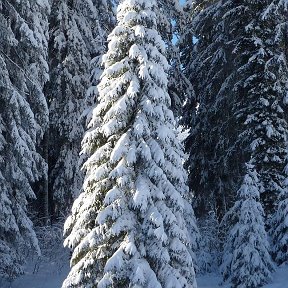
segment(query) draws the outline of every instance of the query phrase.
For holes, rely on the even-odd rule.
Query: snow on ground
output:
[[[65,256],[61,258],[61,261],[57,261],[48,263],[43,263],[36,260],[33,261],[27,265],[26,274],[22,276],[13,282],[12,283],[8,283],[0,280],[0,288],[60,288],[63,281],[68,273],[69,269],[69,256],[68,251]],[[197,281],[198,283],[198,288],[229,288],[229,285],[221,285],[221,275],[214,273],[198,277]],[[278,269],[274,274],[273,283],[265,286],[262,288],[288,288],[288,266],[285,266]]]
[[[273,275],[273,283],[270,284],[265,286],[264,288],[288,288],[288,266],[282,266],[284,267],[280,267]]]
[[[69,269],[69,261],[68,256],[63,259],[62,263],[57,261],[49,263],[42,263],[38,261],[33,261],[27,265],[26,270],[24,275],[15,280],[11,284],[0,280],[0,288],[60,288],[64,279],[68,273]]]
[[[208,274],[198,277],[197,280],[198,288],[215,288],[219,287],[223,288],[227,288],[230,286],[226,285],[222,285],[221,287],[221,275],[220,275],[216,273],[210,273],[212,274]]]
[[[217,288],[219,287],[224,288],[228,288],[231,286],[227,285],[222,285],[221,287],[221,275],[215,273],[211,274],[209,274],[198,277],[197,281],[198,285],[198,288]],[[288,266],[284,266],[277,269],[275,273],[273,275],[273,279],[272,283],[264,286],[263,288],[288,288]]]

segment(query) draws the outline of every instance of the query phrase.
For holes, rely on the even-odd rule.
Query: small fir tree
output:
[[[233,287],[242,288],[253,288],[259,287],[267,283],[271,278],[271,272],[275,270],[269,253],[269,245],[264,222],[264,212],[260,200],[260,192],[263,188],[260,184],[258,177],[253,165],[246,163],[247,173],[244,178],[243,183],[238,192],[238,199],[233,207],[228,211],[223,220],[224,225],[228,226],[226,239],[223,251],[223,262],[221,268],[224,280],[231,282]]]
[[[221,261],[221,253],[219,235],[220,233],[219,228],[220,230],[219,223],[215,211],[210,211],[206,217],[202,217],[198,222],[199,229],[201,234],[201,241],[199,241],[199,248],[195,250],[197,255],[197,272],[202,273],[200,274],[210,273],[218,270],[219,265]]]
[[[285,174],[287,175],[284,181],[282,193],[279,196],[277,203],[277,207],[272,219],[272,223],[270,233],[272,236],[272,254],[277,264],[282,264],[288,262],[288,164],[285,168]]]

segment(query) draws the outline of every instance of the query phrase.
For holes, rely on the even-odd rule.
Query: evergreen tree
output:
[[[47,87],[46,92],[50,105],[49,109],[50,111],[49,156],[49,190],[52,195],[53,201],[53,213],[56,217],[67,213],[71,206],[73,198],[79,194],[83,180],[83,175],[80,170],[78,165],[81,141],[84,133],[84,126],[80,119],[81,115],[84,111],[86,106],[85,99],[86,92],[90,84],[91,59],[102,53],[105,46],[105,39],[109,23],[104,21],[111,15],[111,3],[107,1],[97,1],[87,0],[78,2],[65,0],[65,1],[54,0],[50,22],[51,37],[49,50],[51,75],[50,82]]]
[[[244,152],[240,158],[248,158],[250,154],[255,160],[255,166],[265,189],[261,194],[261,200],[268,218],[273,214],[276,201],[282,190],[282,184],[285,178],[284,172],[287,144],[287,135],[288,127],[286,118],[287,108],[283,101],[286,95],[287,75],[287,67],[283,48],[275,39],[275,28],[278,22],[278,17],[273,13],[267,13],[267,8],[272,1],[263,1],[257,0],[245,2],[240,5],[227,1],[227,18],[231,34],[233,38],[233,52],[235,56],[234,61],[238,66],[234,73],[235,81],[233,87],[236,99],[233,106],[233,113],[240,124],[238,132],[238,137],[233,148]]]
[[[261,200],[268,219],[267,224],[274,239],[273,251],[278,262],[282,263],[286,257],[284,252],[286,248],[285,237],[281,240],[285,233],[285,212],[282,214],[286,195],[284,167],[287,163],[287,101],[287,45],[287,1],[244,1],[240,2],[228,1],[196,1],[189,11],[193,11],[192,31],[197,39],[192,46],[186,45],[183,51],[185,73],[194,86],[196,97],[196,105],[192,102],[188,103],[185,112],[185,120],[191,130],[186,142],[186,147],[189,157],[187,164],[189,172],[189,183],[195,192],[197,212],[197,216],[203,217],[210,209],[216,209],[220,219],[235,200],[235,193],[240,185],[239,180],[243,174],[242,164],[252,157],[264,188],[261,192]],[[187,43],[192,43],[192,33],[190,37]],[[277,211],[274,216],[275,207]]]
[[[117,16],[118,24],[109,37],[109,49],[104,58],[105,68],[99,88],[99,103],[93,111],[93,116],[89,125],[90,129],[86,134],[83,141],[83,153],[90,157],[84,165],[86,175],[83,191],[73,205],[72,212],[65,225],[66,245],[73,249],[71,264],[72,268],[62,287],[187,287],[196,287],[193,265],[188,249],[189,236],[183,214],[187,210],[188,187],[185,185],[186,177],[182,164],[183,153],[175,131],[173,113],[169,110],[170,100],[167,90],[168,81],[165,71],[168,67],[167,59],[163,56],[165,52],[165,45],[157,31],[157,2],[153,0],[123,0],[119,6]]]
[[[288,259],[288,225],[287,221],[288,217],[288,177],[286,176],[283,185],[283,189],[280,195],[278,196],[277,207],[272,219],[272,224],[270,230],[272,237],[272,255],[274,256],[276,263],[280,264],[287,263]],[[285,168],[285,176],[288,172],[287,166]]]
[[[277,81],[274,89],[278,92],[280,100],[282,95],[285,104],[288,105],[287,92],[288,75],[287,58],[287,44],[288,22],[288,2],[284,0],[273,0],[268,6],[263,15],[264,19],[268,21],[276,24],[276,29],[271,30],[274,32],[273,42],[272,42],[276,49],[277,53],[274,54],[273,65],[274,63],[274,76]],[[288,231],[288,225],[287,221],[288,211],[287,175],[287,155],[281,162],[285,164],[286,166],[282,172],[282,179],[283,183],[279,194],[277,195],[276,208],[271,220],[270,227],[270,233],[272,237],[272,254],[279,265],[288,261],[288,239],[287,235]],[[282,116],[287,120],[287,107]],[[287,154],[287,143],[285,149]]]
[[[209,211],[216,211],[218,218],[222,218],[231,203],[235,194],[235,178],[231,176],[236,163],[229,161],[231,157],[230,143],[231,133],[235,127],[231,115],[231,97],[230,75],[233,70],[232,51],[223,17],[225,12],[223,8],[223,1],[215,1],[199,0],[192,3],[188,2],[185,9],[188,16],[186,31],[181,43],[182,51],[182,61],[185,75],[193,85],[195,92],[195,97],[188,100],[185,106],[183,123],[190,131],[185,144],[188,157],[186,164],[189,175],[189,186],[195,194],[195,209],[198,217],[205,217]]]
[[[233,287],[241,288],[254,287],[260,287],[268,282],[271,278],[271,273],[274,269],[269,252],[269,245],[267,235],[265,231],[264,216],[264,211],[260,202],[260,192],[263,187],[261,187],[257,174],[253,166],[250,163],[246,165],[247,169],[247,173],[244,178],[243,183],[238,192],[238,199],[235,204],[224,217],[223,222],[229,227],[227,236],[224,247],[223,263],[221,267],[224,279],[230,281]]]
[[[44,161],[37,151],[37,145],[42,137],[48,122],[48,110],[43,91],[43,86],[48,77],[48,70],[46,61],[47,51],[47,14],[50,8],[48,2],[40,1],[31,3],[26,0],[17,1],[3,0],[0,4],[0,127],[0,212],[0,277],[13,278],[24,272],[22,266],[26,249],[30,249],[39,253],[39,247],[32,223],[28,216],[27,206],[29,201],[35,197],[31,184],[41,178],[46,177],[47,167]]]
[[[243,172],[243,164],[252,156],[255,160],[256,167],[265,188],[261,196],[268,218],[273,213],[276,199],[281,192],[281,188],[284,177],[287,125],[286,113],[287,107],[284,101],[287,88],[287,68],[285,56],[284,31],[283,11],[285,6],[283,1],[245,1],[240,3],[230,0],[225,1],[196,1],[194,8],[194,19],[192,23],[193,30],[198,40],[190,56],[189,49],[184,50],[185,70],[186,76],[191,75],[190,79],[194,86],[198,108],[195,110],[195,103],[191,102],[185,110],[187,127],[192,127],[186,142],[186,149],[189,155],[187,166],[189,173],[189,183],[196,196],[197,216],[205,215],[209,210],[216,210],[220,219],[233,203],[235,198],[235,193],[240,185],[239,180]],[[282,12],[275,13],[277,7],[276,2],[282,7]]]

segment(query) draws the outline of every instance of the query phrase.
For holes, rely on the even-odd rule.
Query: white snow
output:
[[[227,284],[221,285],[222,281],[221,275],[216,273],[211,273],[199,277],[197,278],[198,288],[215,288],[219,287],[224,288],[230,288],[231,286]],[[263,288],[284,288],[288,287],[288,265],[281,267],[277,269],[275,273],[274,272],[272,276],[273,278],[272,283],[263,286]]]
[[[60,288],[69,271],[69,260],[68,253],[66,253],[66,257],[57,260],[47,263],[43,262],[42,263],[36,259],[29,262],[25,268],[25,275],[21,276],[12,282],[10,287],[10,283],[4,281],[0,279],[0,287],[3,288]]]
[[[62,259],[61,258],[62,262],[56,261],[48,263],[41,263],[38,271],[33,274],[34,268],[37,264],[35,260],[30,262],[26,267],[26,274],[13,281],[9,287],[9,283],[0,280],[0,288],[60,288],[62,283],[67,275],[69,271],[69,266],[68,253],[66,258]],[[228,284],[221,285],[222,279],[220,274],[215,273],[211,273],[201,276],[197,277],[198,288],[231,288]],[[273,275],[273,282],[270,284],[264,286],[263,288],[284,288],[288,286],[288,265],[279,267]]]

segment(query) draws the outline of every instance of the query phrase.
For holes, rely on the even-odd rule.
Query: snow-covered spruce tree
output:
[[[90,83],[91,59],[103,52],[107,35],[106,29],[110,28],[109,24],[105,20],[110,16],[111,4],[109,1],[97,1],[87,0],[83,1],[53,0],[52,11],[50,22],[51,37],[49,47],[51,76],[49,85],[47,86],[46,93],[50,104],[49,108],[50,114],[49,151],[49,190],[52,195],[53,201],[53,205],[52,212],[55,217],[65,214],[71,208],[73,197],[79,194],[83,180],[83,175],[80,170],[78,164],[81,142],[84,132],[84,126],[80,119],[81,115],[85,109],[85,96]]]
[[[276,263],[281,264],[288,262],[288,225],[287,221],[288,217],[288,176],[287,178],[288,172],[288,168],[286,165],[285,170],[286,177],[283,184],[283,189],[281,193],[278,197],[277,208],[273,216],[272,223],[270,231],[272,235],[272,255],[274,256]]]
[[[284,101],[287,105],[288,101],[287,96],[288,86],[287,88],[288,78],[287,58],[288,54],[287,46],[288,24],[288,1],[282,0],[275,0],[270,3],[265,12],[264,17],[268,19],[272,17],[276,17],[277,21],[275,32],[274,43],[280,51],[274,56],[278,56],[275,62],[279,63],[278,68],[280,70],[278,74],[279,79],[278,80],[282,85],[278,85],[278,89],[282,87],[282,95],[284,95]],[[270,231],[269,231],[272,237],[272,254],[277,264],[288,263],[288,225],[287,221],[288,213],[288,186],[287,178],[288,172],[287,155],[286,157],[286,166],[283,175],[284,180],[281,191],[277,198],[276,210],[272,218]],[[283,116],[287,118],[287,113]]]
[[[227,236],[224,247],[223,262],[221,267],[224,280],[231,282],[232,287],[243,288],[253,288],[260,287],[268,282],[271,278],[271,273],[275,269],[269,253],[269,248],[268,237],[265,231],[264,216],[264,211],[260,202],[260,193],[263,188],[259,181],[259,176],[255,170],[253,164],[246,164],[247,169],[247,173],[244,178],[243,183],[238,192],[238,199],[235,204],[228,212],[223,219],[223,223],[228,226]]]
[[[35,33],[39,48],[38,53],[34,52],[34,59],[31,66],[32,68],[30,73],[30,77],[38,80],[45,95],[45,86],[49,79],[48,54],[49,28],[49,17],[51,10],[51,4],[48,0],[37,3],[38,4],[33,3],[33,22]],[[37,219],[34,217],[33,221],[37,224],[45,224],[49,223],[50,217],[49,209],[48,176],[48,170],[47,168],[45,174],[37,181],[32,186],[37,199],[33,203],[31,210],[33,210],[35,216],[37,215]],[[36,149],[44,159],[47,166],[48,162],[47,152],[48,154],[48,146],[46,140],[48,129],[48,110],[43,115],[41,111],[38,117],[43,118],[41,126],[45,127],[45,133],[38,141]],[[36,101],[34,109],[37,109],[38,104]],[[45,101],[45,106],[47,106],[47,98]],[[31,101],[32,106],[34,102],[35,101]]]
[[[30,184],[45,176],[47,169],[44,161],[36,151],[36,147],[42,137],[48,122],[48,109],[42,90],[48,74],[46,59],[47,51],[46,47],[47,41],[45,28],[47,24],[46,20],[49,9],[48,3],[44,1],[40,2],[24,0],[19,1],[9,0],[2,0],[0,4],[0,127],[0,243],[0,278],[14,278],[23,272],[22,265],[27,254],[27,250],[39,252],[38,242],[33,227],[32,223],[27,214],[27,207],[28,201],[36,197]]]
[[[286,65],[283,52],[285,45],[276,34],[275,30],[284,32],[280,14],[275,12],[276,1],[249,1],[241,3],[233,1],[198,1],[199,10],[194,17],[193,24],[196,37],[200,40],[196,43],[194,50],[187,50],[185,63],[186,75],[191,75],[199,108],[190,118],[191,133],[187,139],[186,148],[190,158],[187,163],[189,171],[189,183],[195,192],[197,211],[209,211],[209,205],[215,202],[221,217],[227,206],[228,210],[235,196],[233,191],[237,191],[239,176],[243,174],[242,165],[254,153],[257,162],[256,166],[265,187],[262,197],[269,216],[272,212],[275,200],[280,192],[283,175],[286,141],[287,122],[285,114],[286,107],[283,102],[286,86]],[[194,108],[193,103],[186,110],[189,116]],[[210,195],[207,202],[207,197],[201,201],[202,195]],[[267,14],[267,9],[273,12]],[[188,51],[193,51],[190,57]],[[269,134],[273,130],[273,135]],[[274,41],[275,37],[279,40]]]
[[[267,8],[272,1],[248,0],[238,5],[234,2],[226,1],[226,22],[230,30],[232,41],[235,65],[238,69],[234,71],[234,80],[233,91],[237,100],[233,105],[233,113],[238,123],[242,123],[238,128],[239,137],[235,143],[234,150],[243,151],[237,157],[241,159],[246,159],[251,155],[255,161],[255,167],[265,188],[261,194],[261,199],[266,215],[270,218],[273,213],[278,196],[281,192],[284,179],[284,170],[286,159],[288,123],[286,118],[287,106],[283,101],[287,92],[287,64],[284,56],[285,48],[275,41],[275,28],[278,22],[278,17],[273,13],[267,14]],[[243,25],[238,25],[240,20]]]
[[[72,212],[65,225],[65,245],[73,249],[71,261],[72,269],[61,287],[196,287],[192,258],[188,252],[189,236],[183,216],[188,188],[185,184],[186,176],[182,164],[182,148],[176,137],[173,113],[169,110],[170,100],[167,90],[167,78],[165,71],[168,67],[167,59],[163,56],[165,45],[157,31],[156,14],[158,8],[155,0],[125,0],[119,5],[117,16],[118,24],[109,37],[109,49],[104,58],[105,68],[99,88],[99,102],[93,112],[90,128],[83,139],[83,153],[90,156],[84,166],[86,173],[83,191],[73,205]]]
[[[229,40],[229,33],[222,17],[225,13],[223,1],[208,1],[201,0],[186,4],[187,22],[186,33],[183,37],[181,44],[182,50],[182,61],[185,75],[193,85],[195,92],[195,100],[188,101],[185,106],[183,123],[190,131],[185,144],[188,157],[186,164],[189,175],[189,186],[195,193],[195,206],[196,216],[205,218],[209,211],[216,211],[218,219],[222,217],[233,201],[235,180],[234,173],[230,173],[235,169],[237,161],[230,162],[231,154],[230,144],[231,132],[235,131],[235,125],[231,114],[232,108],[230,76],[234,66],[232,59],[232,50]]]

